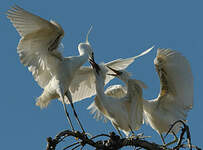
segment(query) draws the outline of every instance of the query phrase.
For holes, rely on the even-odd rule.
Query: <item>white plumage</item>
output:
[[[187,112],[192,109],[193,103],[193,78],[189,63],[186,58],[176,51],[168,49],[158,49],[156,57],[154,61],[155,67],[160,79],[160,92],[157,98],[152,100],[148,100],[144,101],[144,113],[146,120],[154,130],[156,130],[159,134],[166,133],[174,122],[178,120],[186,120]],[[172,132],[177,133],[181,126],[176,125]]]
[[[68,96],[71,101],[71,94],[69,91],[69,87],[72,87],[71,83],[76,73],[80,68],[88,59],[92,54],[92,49],[88,41],[78,45],[79,56],[63,57],[58,48],[61,40],[64,35],[64,31],[60,25],[53,21],[48,21],[28,12],[21,8],[16,6],[8,11],[8,17],[21,36],[22,37],[17,47],[17,51],[20,57],[21,63],[28,67],[29,71],[31,71],[35,79],[38,83],[44,90],[41,96],[37,100],[36,104],[42,108],[46,107],[50,101],[50,100],[58,98],[64,99],[65,92]]]
[[[73,130],[74,130],[69,116],[67,112],[64,100],[65,96],[67,97],[67,103],[70,102],[74,112],[74,114],[82,129],[84,133],[84,131],[78,118],[75,111],[74,107],[72,103],[72,98],[71,93],[69,89],[71,87],[71,83],[76,73],[80,68],[88,59],[93,53],[92,49],[88,41],[88,33],[86,42],[82,43],[78,45],[79,56],[63,57],[61,53],[59,52],[58,47],[64,35],[64,31],[60,25],[53,21],[48,21],[28,12],[18,6],[15,6],[8,10],[7,16],[13,24],[13,25],[19,33],[21,37],[20,41],[17,48],[17,53],[19,54],[21,63],[28,67],[29,71],[31,71],[34,78],[38,83],[40,87],[44,89],[43,93],[37,99],[36,105],[42,108],[46,107],[52,99],[60,98],[63,103],[67,118]]]
[[[193,78],[189,63],[186,58],[176,51],[168,49],[158,49],[156,57],[154,61],[155,66],[160,79],[160,84],[161,86],[159,95],[156,99],[150,100],[143,100],[143,108],[144,114],[142,114],[142,111],[136,111],[136,117],[144,115],[145,121],[147,123],[162,136],[162,133],[166,133],[174,122],[178,120],[186,120],[187,116],[187,112],[192,109],[193,103]],[[110,96],[119,98],[124,97],[127,95],[126,89],[120,85],[115,85],[105,91],[105,94]],[[88,108],[95,111],[97,119],[101,118],[102,112],[105,117],[105,114],[98,104],[96,104],[97,99],[96,97],[94,102]],[[133,93],[136,95],[142,97],[142,90],[138,90],[146,87],[143,82],[137,80],[137,90]],[[170,133],[176,134],[180,128],[180,124],[177,124]],[[125,82],[127,78],[123,78],[119,75],[117,76]],[[139,108],[134,107],[134,110],[138,109],[142,109],[141,102],[140,103]],[[118,110],[123,112],[126,109],[117,107]],[[114,108],[114,102],[108,109]],[[135,116],[131,119],[138,120]]]
[[[106,77],[107,71],[107,69],[102,66],[98,66],[93,60],[91,63],[94,69],[94,73],[96,78],[96,88],[97,94],[95,98],[93,103],[87,108],[90,109],[92,113],[95,113],[95,118],[97,119],[101,119],[103,115],[108,119],[109,119],[115,128],[124,132],[126,136],[128,136],[130,131],[134,130],[138,130],[143,122],[143,106],[142,93],[139,93],[143,90],[137,85],[141,83],[142,82],[134,79],[131,79],[129,74],[128,73],[124,71],[120,71],[122,75],[119,75],[119,78],[122,78],[126,85],[127,89],[126,88],[119,85],[115,85],[110,87],[104,92],[104,81]]]
[[[93,53],[90,43],[88,41],[88,37],[89,31],[87,35],[86,42],[80,43],[78,46],[79,55],[75,56],[63,57],[58,48],[60,42],[64,35],[64,31],[60,25],[53,21],[48,21],[37,16],[23,9],[18,6],[15,6],[8,10],[7,16],[13,24],[13,25],[21,36],[17,49],[17,53],[19,54],[21,63],[28,67],[29,71],[31,71],[34,78],[36,80],[40,87],[44,89],[43,93],[37,99],[36,105],[42,108],[47,107],[50,101],[57,98],[63,102],[65,111],[70,123],[69,115],[66,110],[64,102],[68,104],[71,103],[75,115],[76,113],[72,104],[75,102],[91,96],[95,94],[95,89],[93,73],[92,69],[89,67],[81,67],[88,59]],[[134,61],[135,57],[125,59],[119,59],[106,64],[107,65],[116,67],[121,68],[125,68]],[[105,83],[107,83],[114,78],[108,77]],[[152,49],[150,49],[140,54],[143,55]]]
[[[92,96],[96,94],[95,77],[92,67],[82,66],[77,72],[71,84],[70,90],[73,98],[73,102],[76,102]],[[101,64],[103,66],[108,67],[106,66],[111,67],[120,70],[127,68],[130,64],[134,62],[135,59],[140,57],[148,53],[152,50],[154,46],[152,46],[152,47],[139,54],[139,55],[124,59],[120,58],[121,59],[117,59],[110,62]],[[112,76],[106,76],[105,79],[105,85],[115,77]],[[107,73],[112,73],[111,69],[110,71],[109,69]]]
[[[92,54],[92,49],[88,41],[78,44],[78,50],[81,55],[77,56],[63,57],[58,48],[61,40],[64,35],[64,31],[60,25],[53,21],[48,21],[28,12],[18,6],[16,6],[11,8],[8,12],[8,17],[21,36],[22,37],[18,45],[17,50],[20,57],[21,63],[28,67],[29,71],[31,71],[35,79],[39,85],[44,91],[38,99],[36,104],[42,108],[46,107],[52,99],[60,98],[61,101],[66,91],[72,100],[72,103],[94,95],[96,93],[94,79],[94,75],[92,69],[93,68],[82,66],[88,59]],[[120,69],[124,69],[134,61],[134,59],[149,52],[153,48],[151,48],[137,56],[125,59],[118,59],[105,64],[107,66],[114,67]],[[105,83],[108,83],[114,77],[107,77]],[[66,103],[69,103],[66,98]]]
[[[99,111],[103,109],[104,108],[100,108],[101,104],[100,105],[97,95],[94,100],[95,100],[95,101],[91,103],[87,109],[91,111],[92,114],[94,114],[94,118],[97,120],[102,120],[103,118],[105,123],[107,121],[107,119],[102,112],[103,111]],[[122,98],[124,94],[125,96],[127,92],[127,91],[126,87],[122,87],[121,85],[113,85],[109,86],[105,91],[105,94],[112,97],[117,98]]]

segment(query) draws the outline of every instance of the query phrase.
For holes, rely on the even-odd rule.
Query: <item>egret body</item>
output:
[[[130,131],[134,130],[138,130],[143,122],[143,111],[142,88],[139,87],[140,81],[135,80],[130,78],[130,76],[127,72],[123,71],[116,72],[119,74],[119,78],[120,78],[125,82],[127,89],[126,91],[123,87],[119,92],[116,87],[112,86],[109,88],[104,92],[104,81],[107,73],[107,69],[102,66],[97,65],[94,61],[90,61],[94,69],[94,73],[96,78],[96,89],[97,93],[93,103],[87,109],[91,109],[93,113],[96,112],[98,120],[101,116],[102,113],[106,118],[110,120],[113,125],[118,131],[120,130],[124,132],[126,136],[128,136]],[[111,70],[115,72],[115,70],[114,70],[109,67],[107,67]],[[124,96],[119,96],[123,94]]]
[[[37,16],[23,9],[18,6],[13,6],[8,12],[7,16],[13,24],[16,29],[19,33],[21,37],[17,49],[17,53],[19,54],[21,63],[28,67],[35,79],[38,83],[40,87],[44,89],[43,93],[37,99],[36,105],[42,108],[46,107],[52,99],[60,98],[62,101],[64,103],[64,99],[66,95],[68,101],[71,105],[74,111],[75,116],[76,115],[75,110],[72,104],[72,97],[69,88],[76,85],[71,85],[73,79],[75,74],[80,68],[88,59],[93,53],[92,49],[88,41],[79,44],[78,47],[79,55],[77,56],[63,57],[58,48],[60,42],[64,35],[64,31],[61,26],[57,23],[53,21],[48,21]],[[69,121],[70,122],[69,116],[67,113]],[[64,108],[66,109],[64,104]],[[78,123],[79,121],[77,117]]]
[[[189,63],[186,58],[176,51],[168,49],[158,49],[156,58],[154,60],[155,67],[157,72],[160,79],[160,92],[157,98],[150,100],[146,100],[143,102],[144,114],[146,122],[156,131],[161,135],[163,143],[165,144],[162,134],[168,132],[172,124],[178,120],[186,121],[188,111],[192,109],[193,103],[193,76],[190,67]],[[177,124],[170,132],[176,137],[175,134],[180,130],[180,124]],[[171,144],[177,140],[177,138],[172,142],[168,144]]]

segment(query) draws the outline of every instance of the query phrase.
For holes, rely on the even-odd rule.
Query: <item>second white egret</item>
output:
[[[162,135],[164,133],[168,132],[172,124],[178,120],[186,121],[188,111],[192,109],[193,103],[193,77],[191,69],[188,60],[178,52],[173,50],[167,49],[158,49],[156,58],[154,60],[155,67],[160,79],[160,92],[157,98],[150,100],[145,100],[143,104],[145,120],[153,129],[159,133],[161,137],[164,144],[166,144]],[[174,135],[175,140],[167,144],[167,146],[177,141],[176,133],[179,131],[181,124],[177,124],[171,131],[170,133]]]
[[[96,116],[98,120],[101,116],[102,113],[106,118],[110,120],[113,125],[118,131],[121,136],[120,130],[124,132],[127,137],[131,131],[139,129],[143,122],[143,108],[142,89],[137,85],[142,84],[144,88],[146,86],[140,81],[133,79],[131,79],[129,74],[127,72],[123,71],[117,71],[111,68],[112,67],[107,67],[112,71],[117,73],[115,74],[108,74],[111,75],[116,76],[118,75],[125,83],[127,87],[127,91],[123,88],[119,89],[115,86],[111,86],[111,88],[108,88],[104,93],[104,81],[106,77],[107,73],[107,68],[104,68],[104,66],[96,64],[93,59],[90,62],[94,69],[94,73],[96,78],[96,88],[97,94],[94,100],[96,100],[87,108],[92,110],[92,113],[96,112]],[[121,96],[121,95],[125,95],[126,96]]]

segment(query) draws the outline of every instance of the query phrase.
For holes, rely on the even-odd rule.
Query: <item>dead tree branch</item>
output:
[[[66,138],[70,137],[74,137],[78,141],[74,143],[65,147],[63,150],[67,150],[71,148],[71,150],[77,149],[78,148],[83,149],[86,145],[90,145],[91,146],[97,150],[117,150],[123,148],[121,147],[131,146],[135,148],[142,148],[148,150],[178,150],[181,148],[185,148],[183,149],[189,148],[190,150],[194,149],[198,150],[202,150],[200,148],[191,144],[191,138],[189,128],[183,121],[179,120],[174,123],[171,127],[166,135],[167,136],[174,126],[179,122],[183,124],[183,127],[180,135],[179,140],[176,145],[172,148],[165,147],[165,146],[150,142],[145,140],[145,137],[142,137],[138,136],[134,138],[121,138],[113,132],[112,131],[109,135],[107,134],[100,134],[90,138],[85,134],[77,131],[71,131],[67,130],[63,131],[58,134],[57,134],[55,138],[48,137],[47,140],[47,145],[46,150],[55,150],[57,145],[61,142]],[[105,140],[94,140],[99,137],[104,137],[107,139]],[[186,145],[183,140],[184,139],[184,135],[186,132]]]
[[[120,136],[117,135],[113,132],[109,134],[111,135],[102,134],[98,136],[104,136],[105,136],[109,138],[108,140],[102,141],[93,141],[97,136],[93,137],[94,138],[89,138],[85,135],[82,133],[78,132],[74,132],[67,130],[60,132],[53,140],[51,137],[47,138],[47,142],[48,142],[46,150],[55,150],[57,144],[61,142],[63,138],[70,136],[75,137],[75,138],[80,140],[81,141],[70,145],[71,146],[66,147],[66,149],[76,145],[79,144],[80,144],[80,146],[90,145],[98,150],[116,150],[121,148],[125,146],[132,146],[137,147],[144,148],[148,150],[164,150],[164,148],[162,145],[154,144],[156,143],[151,143],[147,141],[138,138],[136,139],[126,138],[120,139]]]

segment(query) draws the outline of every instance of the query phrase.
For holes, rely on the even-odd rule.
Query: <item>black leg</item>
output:
[[[129,128],[131,131],[133,136],[135,136],[135,134],[132,129],[130,125],[129,124]]]
[[[123,137],[119,129],[116,127],[116,129],[119,134],[122,139]]]
[[[71,96],[69,96],[70,94],[69,95],[67,91],[65,94],[66,95],[69,102],[70,103],[74,113],[74,117],[75,116],[77,121],[79,125],[82,130],[83,133],[85,133],[84,128],[82,126],[81,122],[80,122],[77,114],[75,110],[74,105],[73,105]]]
[[[67,111],[66,105],[64,101],[64,97],[63,96],[62,101],[63,105],[66,116],[70,125],[73,132],[75,131],[72,123],[69,115]]]

